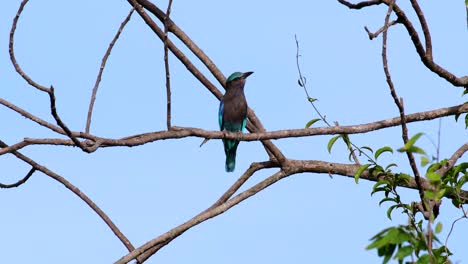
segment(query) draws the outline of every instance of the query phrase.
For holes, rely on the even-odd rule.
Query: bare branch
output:
[[[374,33],[370,32],[366,25],[364,28],[365,30],[368,34],[370,40],[373,40],[375,38],[384,31],[385,31],[390,27],[396,25],[398,22],[398,20],[394,20],[390,22],[389,23],[389,24],[382,27]]]
[[[401,120],[402,138],[405,145],[408,141],[408,130],[406,124],[406,116],[404,112],[404,106],[402,97],[399,99],[396,93],[392,79],[388,68],[387,53],[387,35],[388,31],[384,30],[382,34],[382,61],[387,83],[390,89],[391,94],[393,98],[394,102],[399,110]],[[421,183],[421,179],[413,154],[409,150],[405,150],[406,154],[415,177],[418,189],[419,194],[424,210],[424,212],[428,211],[425,201],[424,196],[424,191]],[[387,13],[385,19],[384,28],[388,28],[387,24],[388,25],[391,13],[392,13],[395,0],[392,0],[389,5]]]
[[[427,25],[421,10],[418,16],[421,23],[426,39],[426,46],[430,49],[428,54],[425,50],[419,37],[418,31],[414,27],[412,23],[401,8],[395,3],[392,8],[398,18],[397,21],[404,25],[422,62],[428,69],[455,86],[460,87],[468,87],[468,76],[458,77],[445,69],[433,61],[431,49],[432,49],[431,39]],[[344,0],[337,0],[342,4],[352,9],[359,9],[373,5],[384,3],[388,6],[393,0],[370,1],[366,1],[356,4],[352,4]],[[425,32],[424,28],[428,29]]]
[[[23,0],[21,3],[19,8],[14,18],[12,26],[10,31],[9,42],[9,49],[10,59],[17,73],[29,84],[37,89],[38,89],[44,92],[49,92],[49,88],[48,88],[37,83],[28,76],[21,68],[17,62],[16,59],[14,52],[14,35],[16,30],[17,24],[17,23],[24,8],[28,1],[29,0]]]
[[[426,52],[425,54],[428,59],[432,61],[433,60],[432,51],[432,42],[430,32],[424,14],[421,9],[417,1],[418,0],[410,0],[411,3],[414,10],[417,15],[421,25],[425,40]]]
[[[0,104],[1,104],[10,109],[18,113],[22,116],[36,123],[57,133],[61,134],[65,134],[65,133],[61,128],[41,119],[21,108],[13,104],[8,101],[1,98],[0,99]]]
[[[239,203],[263,190],[267,187],[291,175],[308,172],[327,174],[335,174],[347,176],[353,178],[355,173],[359,166],[355,165],[324,162],[311,160],[307,161],[301,160],[288,160],[291,170],[286,172],[282,170],[276,173],[250,188],[219,205],[211,207],[184,223],[157,237],[151,240],[146,243],[115,262],[117,264],[127,263],[133,259],[138,258],[139,261],[143,262],[160,249],[192,227],[197,225],[228,210]],[[366,170],[362,173],[361,178],[373,181],[379,181],[383,176],[376,176]],[[416,189],[417,185],[413,177],[409,182],[403,182],[401,186],[409,188]],[[468,203],[468,192],[462,190],[462,197],[464,197],[464,201]],[[422,179],[423,186],[426,188],[431,188],[431,185],[426,180]]]
[[[90,129],[91,122],[93,109],[98,89],[104,69],[106,65],[107,60],[115,44],[124,28],[129,21],[135,9],[136,8],[132,8],[129,13],[123,21],[120,26],[116,34],[113,39],[110,43],[102,59],[100,69],[97,76],[94,87],[93,86],[92,94],[88,111],[87,118],[86,127],[85,129],[86,133],[89,133]]]
[[[78,188],[72,184],[63,177],[43,166],[39,164],[33,160],[17,151],[12,151],[11,153],[21,160],[30,165],[35,170],[37,170],[43,173],[62,184],[87,204],[106,224],[130,252],[134,250],[134,248],[132,244],[105,213],[87,196]],[[0,147],[3,148],[9,147],[6,143],[0,140]]]
[[[390,119],[382,120],[366,124],[345,126],[322,127],[303,129],[294,129],[255,133],[245,134],[231,133],[224,131],[209,131],[197,128],[185,127],[172,127],[172,131],[159,131],[134,135],[119,139],[103,138],[84,133],[72,132],[73,137],[85,138],[89,140],[83,142],[90,151],[95,150],[99,147],[103,147],[122,146],[133,147],[160,140],[184,138],[187,137],[198,137],[212,139],[234,139],[242,141],[255,141],[269,139],[276,139],[325,135],[348,134],[358,134],[401,125],[401,117],[396,117]],[[461,105],[406,115],[406,122],[409,123],[435,119],[445,116],[454,115],[460,113],[468,113],[468,103]],[[22,148],[29,145],[55,145],[74,146],[73,141],[62,139],[41,139],[25,138],[24,140],[13,145],[7,148],[0,149],[0,155]]]
[[[467,151],[468,153],[468,143],[466,143],[460,147],[451,157],[440,169],[435,172],[442,176],[446,174],[455,164],[459,158],[461,158]]]
[[[168,48],[167,43],[168,37],[169,23],[170,11],[171,13],[172,0],[169,0],[168,6],[167,9],[164,20],[164,41],[163,39],[164,47],[164,60],[166,80],[166,85],[167,107],[167,116],[166,120],[167,124],[167,129],[170,130],[171,128],[171,95],[170,78],[170,74],[168,58]]]
[[[17,187],[25,183],[33,174],[36,170],[33,166],[28,173],[27,173],[25,177],[24,177],[18,181],[12,184],[6,184],[0,183],[0,188],[12,188]]]
[[[363,1],[356,4],[353,4],[347,1],[343,0],[339,0],[337,1],[351,9],[360,9],[366,7],[375,5],[379,5],[380,4],[384,2],[380,0],[377,0]]]
[[[75,137],[71,131],[65,124],[61,119],[58,114],[56,108],[56,104],[55,102],[56,100],[53,86],[52,85],[49,92],[48,92],[50,99],[50,103],[51,113],[54,118],[59,126],[62,128],[65,133],[73,142],[73,143],[84,151],[88,153],[92,152],[86,147]]]

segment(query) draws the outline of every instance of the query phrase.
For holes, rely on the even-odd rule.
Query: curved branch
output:
[[[428,69],[447,81],[453,85],[459,87],[468,87],[468,76],[458,77],[456,76],[439,65],[432,59],[431,53],[427,54],[426,50],[423,46],[418,33],[404,11],[395,3],[393,6],[393,10],[397,16],[400,23],[404,25],[422,62]],[[382,3],[389,5],[392,0],[370,1],[365,1],[358,4],[352,4],[346,1],[342,0],[337,1],[351,9],[358,9],[372,5],[376,5]],[[426,45],[428,40],[430,41],[429,28],[425,33],[423,28],[423,33],[426,34]],[[421,20],[421,18],[419,18],[422,25],[424,27],[425,20]],[[431,50],[432,46],[430,42],[428,46]]]
[[[19,18],[24,8],[28,1],[29,0],[23,0],[21,3],[19,8],[14,18],[9,37],[9,49],[10,59],[17,73],[29,84],[37,89],[38,89],[44,92],[49,92],[49,88],[48,88],[37,83],[28,76],[21,68],[17,62],[14,52],[14,36]]]
[[[0,188],[12,188],[17,187],[25,183],[33,174],[36,170],[36,168],[32,167],[30,171],[26,174],[27,175],[18,181],[12,184],[6,184],[0,183]]]

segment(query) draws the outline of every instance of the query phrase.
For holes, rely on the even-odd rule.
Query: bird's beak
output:
[[[242,74],[242,76],[244,79],[248,77],[249,76],[255,72],[246,72]]]

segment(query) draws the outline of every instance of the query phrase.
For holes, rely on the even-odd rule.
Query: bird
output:
[[[246,82],[246,78],[254,72],[234,72],[227,78],[225,88],[226,86],[226,91],[220,102],[218,115],[220,130],[223,131],[242,133],[246,126],[247,122],[247,111],[248,107],[244,91],[244,87]],[[235,168],[236,153],[239,142],[238,140],[228,139],[222,139],[226,157],[225,168],[226,172],[233,172]]]

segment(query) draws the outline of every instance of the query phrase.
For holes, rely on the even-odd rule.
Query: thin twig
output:
[[[300,56],[300,51],[299,42],[295,34],[296,50],[296,66],[298,71],[299,77],[298,81],[300,86],[303,88],[308,100],[322,121],[329,127],[331,127],[331,125],[326,119],[320,112],[314,103],[315,98],[311,98],[308,92],[306,78],[302,74],[299,61]],[[371,160],[373,160],[372,158],[351,142],[347,134],[343,134],[342,139],[350,152],[350,154],[357,165],[360,165],[360,162],[352,147],[357,149]],[[339,122],[335,122],[335,126],[339,126]]]
[[[378,5],[384,2],[380,0],[377,0],[363,1],[356,4],[353,4],[347,1],[343,0],[339,0],[337,1],[344,5],[348,7],[348,8],[355,9],[360,9],[366,7],[376,5]]]
[[[123,21],[120,26],[112,41],[110,43],[102,59],[99,71],[93,88],[87,116],[86,127],[85,129],[86,133],[89,133],[94,105],[99,85],[100,84],[102,75],[106,65],[107,60],[115,44],[124,28],[129,21],[135,9],[136,8],[132,8],[129,12],[129,13]]]
[[[25,177],[24,177],[18,181],[14,183],[10,184],[6,184],[0,183],[0,188],[11,188],[18,187],[26,182],[33,174],[36,170],[36,168],[32,167],[28,173],[27,173]]]
[[[388,29],[388,28],[397,24],[398,22],[398,20],[397,19],[392,21],[387,25],[382,26],[380,29],[373,33],[367,28],[367,26],[364,27],[365,30],[368,34],[370,40],[373,40],[375,38],[384,31]]]
[[[450,230],[445,240],[445,244],[444,245],[446,250],[448,249],[447,244],[448,246],[448,241],[454,229],[455,224],[459,221],[463,219],[468,219],[467,210],[466,212],[462,206],[461,209],[463,213],[463,215],[452,222]]]
[[[10,31],[9,40],[9,49],[10,59],[17,73],[29,84],[37,89],[42,91],[45,92],[49,92],[49,88],[48,88],[37,83],[33,80],[23,71],[18,63],[17,63],[14,51],[14,36],[19,18],[25,6],[28,2],[28,0],[23,0],[21,3],[19,8],[16,14]]]
[[[71,131],[60,118],[57,112],[56,105],[56,99],[55,95],[54,88],[52,85],[49,92],[48,93],[50,100],[50,105],[51,113],[55,120],[58,126],[62,128],[65,133],[73,142],[73,143],[84,151],[88,153],[92,152],[85,146],[73,135]]]
[[[171,95],[170,78],[170,74],[168,58],[168,47],[167,43],[168,37],[169,23],[170,11],[171,13],[172,0],[169,0],[168,6],[167,9],[164,20],[164,41],[163,39],[164,47],[164,63],[165,67],[166,85],[167,107],[167,116],[166,120],[167,124],[167,129],[171,131]]]

